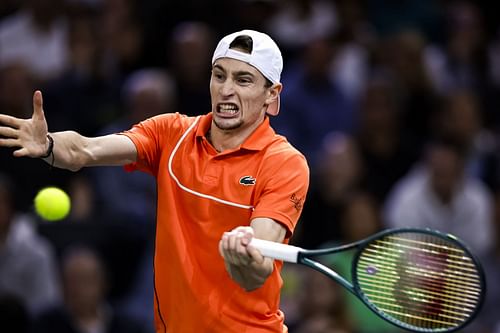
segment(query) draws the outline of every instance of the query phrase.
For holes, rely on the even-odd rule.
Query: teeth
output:
[[[237,112],[237,107],[233,104],[220,104],[219,106],[219,110],[225,112],[229,113],[233,113],[233,114]]]

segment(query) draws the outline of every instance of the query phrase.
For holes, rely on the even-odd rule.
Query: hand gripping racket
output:
[[[261,251],[263,256],[308,266],[324,274],[339,283],[364,302],[371,310],[384,319],[402,328],[416,332],[450,332],[462,328],[472,320],[480,308],[486,288],[484,274],[478,261],[463,243],[454,236],[433,230],[404,228],[383,231],[363,240],[342,246],[315,250],[308,250],[298,247],[253,238],[250,244]],[[312,258],[351,249],[357,249],[352,264],[352,283],[347,280],[328,267]]]

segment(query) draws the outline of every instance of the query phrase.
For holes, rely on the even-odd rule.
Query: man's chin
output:
[[[238,119],[214,119],[214,123],[217,128],[221,130],[228,131],[233,130],[238,128],[242,126],[242,121]]]

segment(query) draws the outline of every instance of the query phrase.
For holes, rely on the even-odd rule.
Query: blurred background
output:
[[[44,107],[50,131],[75,130],[88,137],[125,130],[138,121],[157,114],[171,112],[198,115],[210,112],[209,85],[211,55],[220,37],[246,27],[269,33],[280,45],[284,58],[282,105],[280,115],[271,119],[272,125],[308,158],[311,169],[311,188],[292,243],[305,247],[318,247],[358,240],[384,228],[406,226],[431,227],[460,236],[480,258],[489,282],[486,302],[478,318],[462,332],[499,333],[500,279],[500,6],[494,2],[435,0],[220,0],[206,1],[114,0],[1,0],[0,5],[0,112],[23,118],[31,117],[33,91],[40,88],[44,95]],[[142,173],[127,174],[120,168],[92,168],[73,173],[51,168],[41,160],[12,158],[12,151],[0,149],[0,330],[7,332],[140,332],[153,333],[153,296],[152,275],[156,194],[154,179]],[[400,332],[368,312],[359,301],[314,271],[285,265],[282,304],[291,333],[381,333]],[[74,203],[69,219],[55,223],[41,222],[33,213],[32,200],[41,186],[58,185],[69,193]],[[337,269],[349,275],[350,254],[328,258]]]

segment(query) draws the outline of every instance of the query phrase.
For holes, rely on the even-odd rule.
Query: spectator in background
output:
[[[19,117],[29,117],[31,103],[26,103],[25,98],[32,94],[33,84],[33,78],[26,66],[18,63],[12,63],[8,65],[0,65],[0,109],[2,113],[8,114]],[[0,168],[6,167],[4,163],[0,163]]]
[[[419,149],[410,136],[402,129],[400,105],[392,82],[388,77],[381,74],[376,74],[368,80],[365,92],[361,97],[360,108],[358,114],[356,133],[354,134],[356,143],[360,149],[361,162],[365,171],[361,186],[375,197],[378,202],[382,203],[395,182],[399,180],[409,169],[418,158]]]
[[[51,116],[51,130],[66,130],[70,128],[74,128],[87,135],[94,135],[106,124],[118,116],[118,105],[117,100],[121,78],[114,67],[107,63],[105,51],[106,47],[100,24],[101,16],[100,8],[86,4],[76,3],[71,6],[68,15],[69,20],[68,37],[69,61],[68,68],[57,78],[45,84],[45,102],[50,105],[53,112]]]
[[[105,0],[103,3],[99,26],[101,35],[103,39],[105,58],[107,68],[112,70],[115,75],[123,79],[133,71],[145,66],[143,50],[144,37],[144,27],[143,22],[139,19],[137,10],[138,4],[132,0]]]
[[[440,39],[441,6],[441,2],[432,0],[402,0],[398,1],[388,0],[365,0],[365,7],[368,20],[372,24],[378,35],[384,38],[400,31],[410,29],[419,31],[420,33],[429,38]]]
[[[443,8],[445,14],[444,18],[446,37],[443,45],[437,44],[430,44],[427,49],[426,58],[432,80],[437,91],[442,94],[454,88],[463,87],[477,88],[486,77],[487,61],[485,50],[485,33],[481,14],[476,5],[469,1],[456,1],[450,3]]]
[[[123,299],[117,305],[118,309],[129,317],[142,324],[145,329],[151,333],[155,331],[154,324],[154,306],[153,302],[154,296],[154,276],[153,272],[154,262],[154,242],[150,240],[142,254],[138,265],[135,269],[135,273],[131,285]]]
[[[11,295],[19,300],[21,306],[26,308],[30,316],[34,316],[39,312],[58,302],[60,298],[59,281],[57,276],[55,252],[47,240],[40,236],[33,225],[34,221],[26,215],[22,215],[15,210],[13,185],[8,177],[0,174],[0,296]]]
[[[204,114],[210,109],[210,93],[205,84],[209,78],[211,65],[210,60],[212,51],[215,46],[215,33],[209,25],[203,22],[197,21],[188,21],[180,23],[174,28],[169,41],[169,53],[167,57],[167,63],[176,81],[179,108],[178,112],[192,116]]]
[[[383,227],[382,218],[379,204],[377,202],[373,196],[363,190],[359,190],[350,194],[350,196],[345,202],[339,220],[339,228],[341,231],[341,241],[345,243],[355,242],[366,238],[380,231]]]
[[[499,148],[491,131],[484,126],[480,103],[475,93],[469,88],[451,90],[444,98],[443,106],[436,118],[436,133],[441,133],[452,138],[464,147],[466,156],[466,173],[471,176],[481,179],[493,190],[494,185],[494,170],[495,166],[494,155]]]
[[[399,105],[399,116],[402,133],[408,136],[407,140],[413,141],[417,149],[425,143],[425,139],[430,135],[431,122],[437,110],[438,97],[435,91],[424,63],[424,48],[426,44],[426,40],[423,35],[416,30],[402,30],[381,40],[377,47],[376,66],[385,72],[391,82],[394,93]]]
[[[67,22],[62,12],[64,2],[60,0],[26,0],[21,10],[3,19],[0,23],[0,66],[15,62],[25,65],[37,81],[46,81],[59,75],[65,70],[68,61],[67,38]]]
[[[26,98],[31,95],[34,83],[34,79],[28,68],[26,66],[19,63],[9,63],[11,64],[0,65],[0,109],[4,112],[21,117],[29,117],[32,107],[31,103],[26,103]]]
[[[358,191],[364,172],[359,151],[355,141],[351,136],[338,132],[332,132],[325,137],[316,173],[312,175],[312,184],[308,196],[309,200],[305,205],[297,233],[293,240],[295,244],[305,248],[315,248],[328,241],[341,240],[342,234],[339,222],[341,218],[341,213],[344,207],[354,193]]]
[[[446,36],[444,44],[430,44],[426,51],[426,64],[435,88],[440,94],[445,95],[454,90],[462,88],[469,88],[477,95],[482,107],[483,117],[488,120],[498,119],[498,86],[495,90],[493,73],[494,53],[490,42],[486,33],[484,15],[480,11],[477,3],[470,1],[451,1],[444,7],[445,15],[444,19]],[[490,127],[493,123],[485,123],[485,126]]]
[[[370,60],[372,49],[375,41],[375,36],[372,28],[366,19],[363,6],[361,0],[337,0],[336,5],[338,10],[339,22],[339,26],[334,35],[334,55],[329,69],[331,79],[338,84],[342,91],[353,100],[357,100],[360,96],[365,88],[370,68]]]
[[[303,269],[302,283],[302,290],[298,300],[301,312],[301,318],[294,326],[290,327],[291,332],[298,333],[354,333],[349,322],[344,305],[344,295],[340,286],[324,275],[310,269]]]
[[[274,14],[281,9],[280,2],[282,1],[268,0],[240,0],[236,1],[230,1],[231,5],[230,12],[232,14],[236,11],[236,15],[226,15],[223,20],[222,25],[218,22],[219,31],[223,31],[230,29],[227,24],[233,27],[237,27],[243,29],[247,28],[261,30],[266,30],[267,23],[274,19]],[[230,20],[228,23],[228,16]]]
[[[270,17],[267,23],[264,27],[280,44],[286,57],[292,57],[299,52],[310,43],[311,39],[316,40],[327,38],[333,34],[338,25],[338,19],[334,2],[322,0],[295,0],[291,1],[287,1],[286,5],[283,3],[277,7],[274,15]]]
[[[137,232],[149,234],[155,221],[156,187],[154,179],[148,174],[137,173],[125,174],[122,169],[111,167],[103,167],[92,171],[93,177],[97,192],[99,205],[102,209],[101,214],[116,220],[130,221],[137,225]],[[160,69],[152,68],[147,68],[134,72],[128,76],[122,88],[121,98],[125,114],[99,131],[101,135],[120,132],[130,128],[134,124],[153,116],[165,113],[173,113],[177,105],[177,89],[173,78],[166,72]]]
[[[468,176],[465,171],[465,158],[463,146],[447,138],[440,138],[430,143],[425,156],[419,164],[406,176],[399,181],[389,195],[384,210],[384,221],[387,227],[418,227],[435,229],[452,234],[464,240],[476,255],[484,255],[490,251],[494,243],[493,220],[493,198],[491,193],[483,183],[476,178]]]
[[[288,88],[284,91],[281,105],[283,112],[280,118],[273,119],[273,123],[278,133],[287,136],[288,140],[304,153],[313,171],[317,166],[318,155],[325,135],[332,131],[338,131],[350,134],[353,130],[355,119],[355,105],[329,76],[329,69],[333,55],[333,48],[329,38],[318,38],[310,39],[303,49],[298,62],[291,64],[284,75],[283,84]]]
[[[91,221],[95,223],[101,223],[102,221],[100,217],[102,213],[97,207],[96,192],[94,184],[92,183],[90,175],[86,172],[82,172],[77,175],[72,176],[68,183],[67,192],[71,199],[71,209],[70,214],[68,217],[68,223],[88,223]]]
[[[106,271],[97,253],[86,247],[79,247],[66,250],[61,263],[61,271],[64,293],[64,304],[45,311],[35,321],[33,327],[35,333],[91,333],[95,332],[106,333],[141,333],[145,332],[137,323],[127,317],[121,315],[113,310],[106,301],[106,292],[107,288]]]

